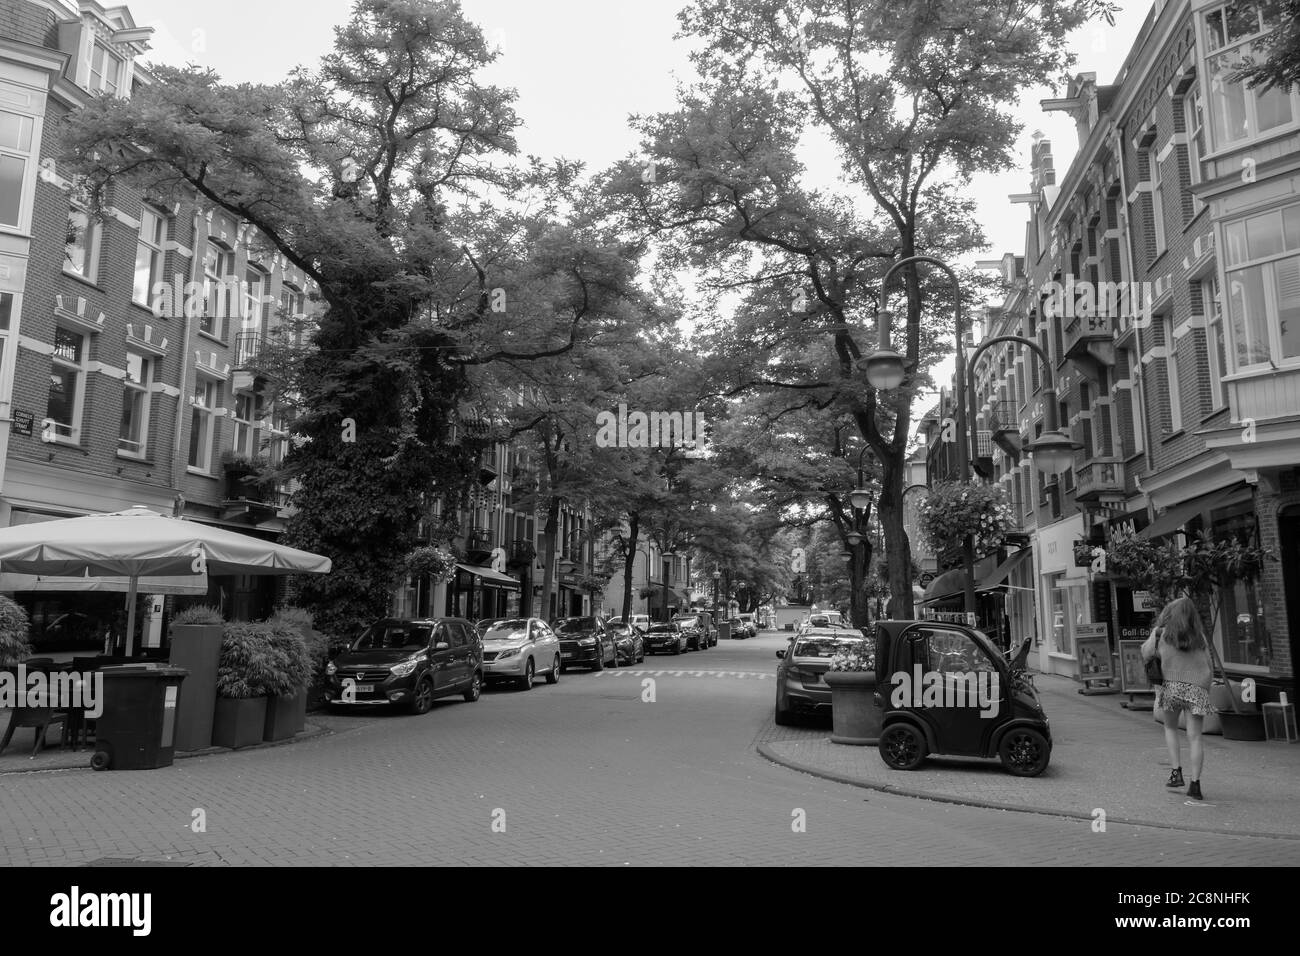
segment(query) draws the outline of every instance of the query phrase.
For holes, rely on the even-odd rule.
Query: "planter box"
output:
[[[1249,741],[1263,741],[1265,737],[1265,728],[1262,713],[1247,714],[1229,713],[1218,713],[1222,728],[1224,738],[1228,740]]]
[[[881,730],[882,712],[875,702],[876,676],[875,672],[828,672],[823,676],[832,693],[833,743],[863,746],[875,746],[878,742]]]
[[[240,699],[218,698],[216,702],[212,736],[213,744],[234,749],[263,742],[266,723],[267,697]]]
[[[216,698],[216,678],[222,642],[223,625],[176,625],[171,628],[169,664],[186,669],[190,673],[183,685],[177,709],[175,739],[175,750],[180,751],[194,751],[210,747],[213,742],[213,727]]]
[[[272,696],[267,698],[263,740],[276,741],[290,738],[305,728],[305,716],[307,695],[304,690],[292,696]]]

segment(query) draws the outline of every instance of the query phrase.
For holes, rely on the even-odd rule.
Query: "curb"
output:
[[[178,760],[215,755],[251,752],[256,750],[296,744],[327,735],[331,735],[336,732],[325,726],[308,724],[309,730],[288,739],[277,741],[265,741],[236,749],[220,747],[210,747],[195,751],[177,752],[173,755],[173,767]],[[68,767],[53,767],[26,769],[0,769],[0,775],[58,773],[82,771],[94,771],[88,762],[93,750],[86,750],[87,762],[83,765]]]
[[[963,799],[890,785],[871,784],[845,775],[819,769],[781,756],[774,752],[767,743],[760,743],[755,746],[758,753],[767,760],[779,766],[825,780],[892,795],[955,805],[1073,819],[1093,823],[1092,815],[1069,811],[1000,803],[974,799]],[[1246,830],[1228,830],[1197,826],[1182,826],[1161,822],[1117,817],[1107,814],[1106,823],[1155,828],[1183,832],[1197,832],[1223,836],[1232,836],[1300,842],[1300,835]]]

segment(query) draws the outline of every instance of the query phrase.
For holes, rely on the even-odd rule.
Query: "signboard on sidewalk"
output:
[[[1107,623],[1099,624],[1079,624],[1074,626],[1074,640],[1079,668],[1078,679],[1084,681],[1108,681],[1114,678]]]
[[[1141,652],[1142,640],[1120,640],[1119,645],[1121,686],[1124,693],[1152,692],[1153,688],[1147,679]]]

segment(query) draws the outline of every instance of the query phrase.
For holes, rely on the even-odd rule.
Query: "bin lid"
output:
[[[106,676],[119,677],[184,677],[189,675],[188,669],[166,665],[145,664],[116,665],[100,668],[99,672]]]

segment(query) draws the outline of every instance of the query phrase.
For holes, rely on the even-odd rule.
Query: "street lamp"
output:
[[[966,381],[965,344],[965,329],[962,310],[962,290],[957,275],[949,265],[936,257],[920,255],[905,258],[893,263],[882,278],[878,300],[878,349],[858,363],[872,386],[878,389],[897,388],[904,380],[909,366],[915,366],[915,357],[909,360],[891,348],[890,341],[891,315],[886,308],[888,281],[897,270],[909,264],[925,262],[936,266],[947,273],[953,284],[956,342],[956,376],[958,383]],[[971,481],[969,436],[967,432],[968,400],[966,391],[959,387],[956,429],[958,434],[960,471],[963,484]],[[964,597],[965,611],[969,617],[976,612],[973,538],[968,535],[963,542]]]

